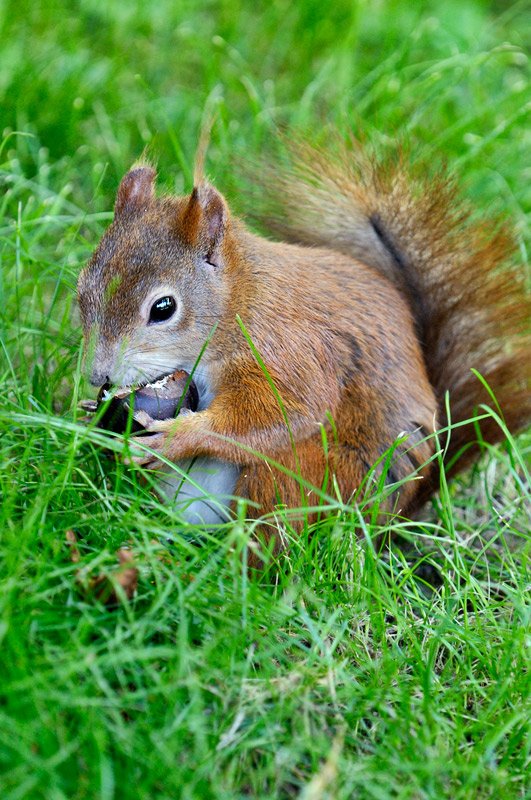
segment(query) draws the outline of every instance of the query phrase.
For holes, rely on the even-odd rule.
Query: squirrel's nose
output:
[[[101,371],[93,370],[91,374],[89,379],[92,386],[101,387],[103,384],[110,383],[109,376],[105,372]]]

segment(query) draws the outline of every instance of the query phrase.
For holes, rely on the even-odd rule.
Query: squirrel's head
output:
[[[208,183],[197,185],[190,196],[157,198],[154,191],[156,174],[152,167],[143,165],[134,168],[123,178],[117,194],[114,219],[78,280],[78,297],[84,331],[86,360],[91,383],[98,385],[108,382],[119,385],[150,381],[181,368],[190,371],[210,333],[223,314],[227,301],[227,244],[230,225],[229,212],[223,197]]]

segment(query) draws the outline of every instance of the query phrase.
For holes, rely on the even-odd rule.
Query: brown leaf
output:
[[[97,600],[107,605],[117,605],[120,601],[122,592],[116,588],[120,587],[127,599],[131,599],[136,592],[138,583],[138,571],[134,564],[134,556],[131,550],[123,547],[117,551],[118,567],[109,573],[101,573],[93,577],[88,577],[83,569],[76,570],[76,582],[79,590],[86,596]],[[65,537],[68,545],[71,549],[71,562],[78,564],[81,558],[77,543],[76,533],[70,529],[66,531]]]

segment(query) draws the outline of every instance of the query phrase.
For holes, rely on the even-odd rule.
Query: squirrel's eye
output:
[[[165,296],[154,302],[150,311],[149,323],[155,323],[165,321],[172,317],[176,309],[176,303],[174,298],[170,296]]]

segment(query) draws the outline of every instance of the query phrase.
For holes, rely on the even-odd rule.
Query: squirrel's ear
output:
[[[184,219],[185,236],[191,245],[203,249],[206,260],[216,265],[219,259],[219,252],[225,231],[228,215],[228,209],[222,196],[214,187],[207,183],[202,183],[194,187],[189,200]]]
[[[125,175],[120,184],[117,194],[115,206],[115,217],[125,214],[136,213],[140,211],[150,203],[154,196],[154,188],[156,176],[156,172],[152,167],[146,166],[139,166],[132,169]]]

